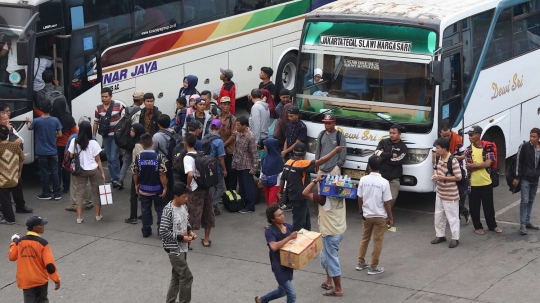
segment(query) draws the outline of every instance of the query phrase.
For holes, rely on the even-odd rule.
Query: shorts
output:
[[[340,266],[338,253],[339,249],[339,244],[343,238],[343,234],[334,236],[328,235],[322,235],[323,249],[320,254],[320,261],[321,267],[327,271],[330,277],[334,277],[341,276],[341,270]]]
[[[191,226],[194,230],[198,230],[201,228],[215,228],[215,220],[214,209],[212,203],[212,197],[210,196],[209,189],[201,189],[190,193],[189,195],[187,204],[189,216],[189,222]]]

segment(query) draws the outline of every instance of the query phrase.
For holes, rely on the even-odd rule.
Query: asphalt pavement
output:
[[[342,270],[343,298],[324,298],[320,286],[326,279],[317,257],[302,270],[295,272],[293,284],[297,292],[297,302],[538,302],[540,290],[537,286],[540,269],[540,232],[531,232],[526,236],[518,235],[519,211],[519,196],[510,194],[504,185],[495,189],[495,205],[499,225],[503,230],[502,235],[487,231],[483,236],[474,234],[472,224],[466,225],[462,220],[460,245],[454,249],[448,249],[448,242],[436,245],[429,244],[435,236],[433,224],[434,194],[400,193],[394,212],[396,233],[386,232],[380,263],[387,270],[382,274],[369,277],[365,271],[355,271],[362,228],[357,204],[352,200],[347,202],[347,229],[339,251]],[[129,215],[129,180],[124,190],[114,190],[114,204],[102,206],[103,221],[94,221],[94,210],[84,210],[85,223],[76,225],[76,213],[63,210],[70,200],[66,194],[60,201],[45,201],[36,199],[42,187],[35,169],[27,167],[24,174],[24,192],[27,206],[32,207],[35,213],[50,220],[43,236],[50,244],[61,276],[61,288],[55,292],[52,281],[49,286],[49,298],[51,302],[105,303],[128,302],[164,302],[171,275],[171,265],[158,237],[143,238],[140,230],[141,224],[125,224],[124,219]],[[211,232],[212,247],[206,249],[198,240],[194,244],[194,250],[188,253],[188,262],[194,277],[191,302],[253,302],[254,297],[273,290],[277,286],[269,264],[268,249],[264,239],[265,206],[264,202],[257,205],[255,213],[245,214],[223,212],[216,220],[216,228]],[[8,260],[7,255],[11,234],[26,232],[25,222],[29,214],[16,214],[17,225],[0,225],[0,269],[0,302],[22,302],[22,293],[15,281],[16,263]],[[311,217],[314,230],[318,230],[316,206],[312,204]],[[540,223],[538,213],[540,209],[533,209],[533,222]],[[292,213],[286,213],[286,220],[292,223]],[[198,235],[202,238],[204,232],[198,230]],[[275,302],[286,302],[284,298]]]

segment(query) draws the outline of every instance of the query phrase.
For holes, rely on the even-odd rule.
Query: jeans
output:
[[[49,301],[47,297],[48,295],[48,283],[46,283],[46,284],[28,289],[23,289],[24,302],[41,303],[48,303]]]
[[[212,203],[214,208],[218,207],[219,201],[221,198],[225,190],[225,182],[224,178],[223,173],[219,173],[218,176],[219,182],[215,187],[214,193],[213,196],[213,201]]]
[[[245,203],[244,210],[255,211],[255,207],[256,193],[257,187],[254,181],[253,176],[249,173],[250,169],[245,169],[247,170],[242,170],[238,171],[239,190],[239,194],[244,200],[244,205]]]
[[[521,181],[521,192],[520,215],[520,223],[523,224],[529,223],[532,210],[533,203],[535,198],[538,186],[538,181],[534,182],[527,181],[522,179]]]
[[[303,228],[309,230],[311,230],[310,214],[310,210],[306,200],[290,200],[290,204],[292,205],[293,223],[293,230],[298,231]]]
[[[177,254],[175,253],[170,253],[169,256],[170,262],[172,266],[172,275],[166,299],[166,303],[173,303],[177,302],[182,303],[189,303],[191,300],[191,289],[193,281],[193,277],[191,272],[187,263],[187,252]],[[179,301],[177,300],[179,297]]]
[[[116,182],[119,181],[120,168],[119,161],[119,149],[115,143],[113,136],[108,136],[102,138],[104,148],[106,153],[107,159],[107,163],[112,181]]]
[[[119,181],[123,182],[127,173],[128,170],[132,163],[132,152],[128,151],[126,151],[123,156],[122,159],[123,161],[121,169],[119,175]]]
[[[480,220],[480,209],[483,204],[484,216],[485,220],[489,230],[492,231],[497,228],[497,224],[495,218],[495,213],[493,199],[493,188],[491,185],[492,184],[484,186],[471,186],[471,191],[469,195],[469,200],[470,214],[473,224],[475,230],[484,229]]]
[[[330,277],[334,277],[341,276],[341,270],[340,266],[338,253],[339,249],[339,245],[343,238],[343,234],[338,235],[323,235],[323,249],[320,254],[320,261],[321,267],[327,271]]]
[[[261,297],[260,298],[261,302],[264,303],[287,296],[287,303],[292,303],[296,302],[296,293],[291,281],[290,280],[286,282],[286,283],[278,285],[278,288],[272,291]]]
[[[70,179],[71,173],[66,170],[62,167],[63,159],[64,161],[64,156],[65,146],[57,146],[58,162],[58,173],[60,180],[63,185],[63,189],[67,192],[70,188]]]
[[[159,195],[147,196],[143,195],[139,195],[141,203],[142,219],[142,226],[141,230],[143,234],[143,236],[147,236],[151,235],[152,231],[151,227],[153,223],[153,216],[151,211],[152,201],[154,204],[154,208],[157,214],[157,230],[159,230],[160,223],[163,210],[164,206],[163,199]]]
[[[52,177],[53,183],[53,191],[55,195],[60,193],[60,184],[58,172],[58,159],[57,155],[53,155],[47,156],[38,155],[38,161],[40,169],[42,188],[42,193],[51,195],[50,180],[49,175],[53,176]]]

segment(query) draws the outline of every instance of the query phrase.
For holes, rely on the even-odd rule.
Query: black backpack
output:
[[[521,182],[519,182],[517,186],[513,186],[513,181],[516,177],[517,159],[518,155],[515,156],[517,157],[512,157],[511,163],[509,168],[506,172],[506,176],[505,177],[510,190],[513,194],[521,191]],[[523,147],[526,142],[527,141],[523,141],[522,145],[522,149]]]
[[[107,110],[105,114],[105,116],[101,117],[98,125],[98,129],[97,132],[103,137],[108,137],[110,126],[110,120],[115,103],[116,102],[112,101]]]
[[[465,199],[466,196],[468,192],[468,184],[467,173],[461,165],[458,167],[460,168],[462,177],[461,180],[456,182],[456,184],[458,188],[460,199],[461,200]],[[450,155],[447,164],[447,175],[450,174],[448,175],[454,176],[452,165],[453,159],[456,158],[452,155]],[[436,156],[436,166],[440,160],[440,156]],[[433,168],[436,170],[436,167]]]
[[[130,134],[131,129],[132,125],[132,119],[133,115],[140,111],[142,109],[139,107],[135,107],[132,111],[128,113],[126,108],[126,113],[119,121],[115,127],[114,140],[117,146],[122,149],[129,150],[133,150],[135,145]]]
[[[220,136],[218,135],[211,134],[207,136],[206,136],[201,140],[202,146],[202,151],[204,155],[211,155],[211,142],[215,140],[216,139],[220,139]]]
[[[204,154],[198,151],[197,154],[187,153],[187,154],[195,159],[195,167],[199,174],[197,177],[194,177],[197,184],[199,188],[207,189],[215,186],[219,183],[218,172],[218,162],[216,158]]]
[[[160,130],[161,133],[164,134],[167,140],[167,146],[166,151],[162,149],[161,150],[162,153],[166,155],[166,158],[172,165],[173,161],[172,163],[174,156],[174,151],[179,142],[181,142],[182,138],[183,137],[175,132],[172,132],[168,130]]]
[[[322,140],[323,136],[326,131],[327,130],[322,130],[324,131],[321,131],[318,137],[318,143],[317,150],[321,150],[322,148]],[[341,138],[343,135],[341,132],[341,131],[336,130],[337,132],[336,136],[337,146],[340,146]]]

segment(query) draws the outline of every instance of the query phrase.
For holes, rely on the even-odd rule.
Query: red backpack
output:
[[[495,154],[495,161],[492,163],[491,168],[494,169],[498,169],[498,152],[496,144],[494,142],[482,140],[482,144],[483,150],[487,151],[488,152],[492,150],[486,150],[486,146],[489,144],[490,145],[492,145],[494,154]]]

